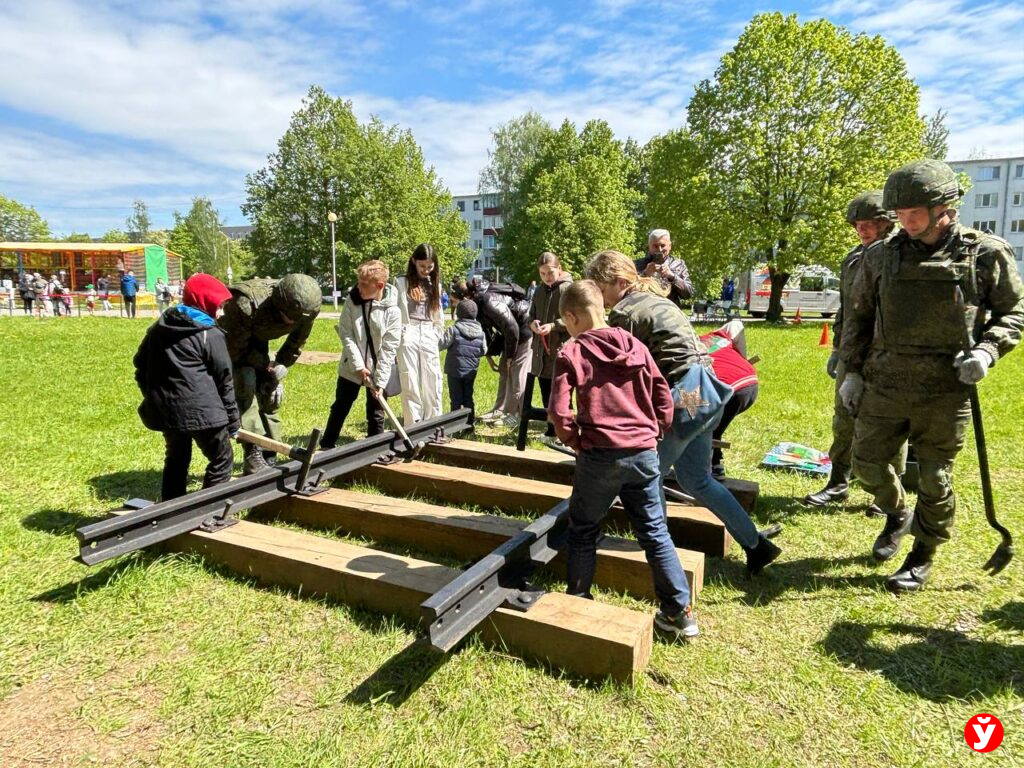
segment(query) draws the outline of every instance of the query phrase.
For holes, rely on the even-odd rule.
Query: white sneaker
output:
[[[505,415],[502,411],[498,410],[493,410],[484,414],[479,417],[480,420],[486,422],[491,422],[500,421]]]

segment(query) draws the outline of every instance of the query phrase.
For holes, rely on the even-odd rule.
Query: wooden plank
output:
[[[169,540],[163,547],[196,554],[264,584],[279,586],[388,614],[397,614],[412,622],[421,622],[419,603],[461,573],[455,569],[340,542],[325,537],[244,521],[213,534],[197,531]],[[653,615],[556,593],[545,593],[527,613],[500,608],[478,629],[487,643],[587,678],[608,678],[633,683],[649,663],[653,631]]]
[[[576,462],[570,457],[555,451],[526,448],[523,452],[516,450],[514,446],[456,439],[444,444],[428,443],[424,456],[428,460],[443,464],[469,468],[549,482],[571,485]],[[759,483],[735,478],[725,478],[722,483],[749,513],[754,507],[759,493]],[[675,485],[674,480],[669,478],[670,485]]]
[[[571,494],[571,486],[424,462],[411,462],[388,465],[370,465],[344,477],[371,483],[394,495],[414,494],[448,503],[471,504],[541,515]],[[722,556],[727,552],[732,540],[721,521],[706,508],[669,503],[667,509],[669,531],[676,545],[701,552],[709,556]],[[608,518],[613,525],[624,529],[628,528],[628,520],[621,507],[613,507]]]
[[[476,513],[409,500],[339,489],[331,489],[311,497],[292,496],[266,504],[251,512],[250,518],[272,514],[285,521],[316,528],[344,530],[352,535],[414,547],[424,552],[448,554],[455,557],[476,560],[488,554],[527,525],[525,521]],[[635,541],[605,536],[599,544],[595,582],[597,586],[648,599],[656,599],[650,570],[642,549]],[[702,553],[677,549],[695,601],[703,587],[704,557]],[[564,579],[565,560],[561,554],[550,566]]]

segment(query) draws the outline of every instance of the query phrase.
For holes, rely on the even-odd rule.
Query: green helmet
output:
[[[926,159],[910,163],[892,172],[886,180],[883,195],[883,204],[886,209],[893,210],[905,208],[925,207],[929,208],[942,204],[949,204],[959,199],[964,194],[955,173],[946,163],[936,160]]]
[[[892,210],[888,210],[882,205],[883,194],[882,190],[871,190],[860,194],[853,198],[848,207],[846,215],[846,219],[849,224],[853,224],[857,221],[865,221],[877,219],[896,220]]]
[[[315,318],[319,312],[322,304],[322,295],[320,286],[315,279],[307,275],[299,273],[290,273],[277,282],[272,291],[271,299],[278,312],[295,322],[305,319]]]

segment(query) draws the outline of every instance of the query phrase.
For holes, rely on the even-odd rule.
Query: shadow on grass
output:
[[[994,624],[1005,630],[1024,632],[1024,601],[1012,601],[1005,604],[1002,608],[985,611],[980,617],[985,621]]]
[[[773,522],[783,522],[787,519],[797,516],[835,516],[840,517],[847,516],[868,518],[867,511],[870,504],[870,499],[866,499],[862,502],[848,502],[828,504],[823,506],[813,506],[802,503],[802,497],[765,495],[760,494],[753,513],[769,519]],[[881,530],[882,525],[880,519],[878,529]]]
[[[128,499],[138,497],[142,498],[155,499],[159,498],[162,478],[162,470],[156,469],[149,470],[136,470],[120,471],[91,477],[88,482],[92,487],[98,499],[105,501],[113,501],[122,502]]]
[[[418,638],[390,659],[349,693],[344,699],[348,703],[370,705],[385,704],[398,708],[426,682],[448,660],[448,655],[439,652],[432,648],[426,638]]]
[[[35,602],[52,603],[71,603],[83,595],[107,587],[118,578],[122,572],[138,564],[138,557],[131,557],[106,566],[82,579],[69,582],[36,595],[30,599]]]
[[[786,593],[805,594],[823,590],[875,589],[881,587],[892,569],[881,567],[875,574],[837,575],[828,572],[837,568],[850,565],[872,566],[876,563],[869,554],[838,558],[826,557],[814,557],[786,561],[785,550],[780,559],[770,565],[758,576],[750,578],[746,575],[744,564],[730,560],[714,559],[706,561],[708,578],[719,577],[736,588],[743,590],[742,601],[749,606],[763,605],[781,597]],[[946,590],[958,592],[976,590],[975,586],[966,584]]]
[[[29,514],[22,519],[22,526],[28,530],[48,533],[58,536],[71,535],[79,527],[105,519],[105,515],[90,515],[58,509],[42,509]]]
[[[860,624],[853,622],[836,622],[820,645],[822,650],[842,663],[851,664],[860,669],[880,673],[900,690],[934,701],[953,699],[976,700],[1007,692],[1024,695],[1024,646],[1003,644],[987,640],[976,640],[956,631],[901,623],[883,624]],[[1013,621],[1021,622],[1021,603],[1011,603],[1002,609],[990,613],[994,622],[1010,607]]]

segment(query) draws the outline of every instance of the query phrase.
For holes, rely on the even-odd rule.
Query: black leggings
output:
[[[360,392],[365,390],[366,402],[367,436],[371,436],[383,433],[385,429],[386,417],[383,409],[378,401],[367,388],[346,378],[339,376],[337,380],[335,399],[330,409],[329,417],[322,436],[321,446],[326,449],[335,447],[345,420]]]
[[[736,416],[750,408],[756,400],[758,393],[758,383],[736,391],[725,405],[721,421],[713,433],[713,439],[722,440],[725,430]],[[712,453],[712,466],[721,465],[723,460],[722,448],[714,447]]]

